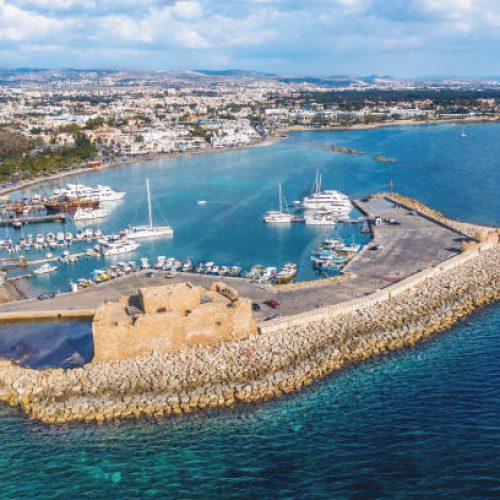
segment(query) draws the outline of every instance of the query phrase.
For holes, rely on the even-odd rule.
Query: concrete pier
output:
[[[242,295],[258,301],[271,296],[282,301],[283,316],[259,324],[260,334],[209,346],[199,345],[170,352],[153,352],[133,358],[91,363],[73,370],[31,370],[0,359],[0,399],[21,408],[35,419],[52,424],[79,422],[99,423],[128,418],[179,416],[197,411],[265,400],[299,390],[316,380],[353,363],[414,344],[448,328],[478,308],[500,298],[500,232],[494,228],[485,229],[471,224],[450,221],[421,207],[416,214],[410,214],[418,204],[402,206],[383,198],[368,200],[364,210],[389,221],[374,226],[374,245],[384,245],[381,250],[364,249],[348,266],[352,279],[330,283],[324,282],[298,288],[279,288],[255,285],[244,280],[230,280]],[[3,314],[54,314],[63,311],[77,315],[85,306],[88,312],[113,295],[152,283],[143,273],[70,295],[64,295],[47,302],[26,301],[0,307]],[[179,275],[175,280],[198,280],[205,283],[217,277]],[[479,229],[482,233],[476,242],[461,246],[465,237],[473,236]],[[165,278],[160,275],[155,278],[164,284]]]

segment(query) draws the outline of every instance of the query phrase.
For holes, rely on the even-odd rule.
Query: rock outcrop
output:
[[[250,299],[239,298],[237,291],[222,283],[214,283],[210,290],[194,286],[189,283],[180,283],[173,285],[140,289],[137,296],[122,297],[118,302],[106,302],[96,312],[93,323],[94,351],[93,362],[116,361],[155,352],[169,352],[200,344],[207,345],[225,341],[242,339],[257,333],[257,325],[253,317]]]

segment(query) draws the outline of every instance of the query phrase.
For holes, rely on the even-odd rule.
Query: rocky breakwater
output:
[[[199,410],[232,406],[238,402],[252,402],[272,398],[297,390],[334,371],[361,360],[414,344],[440,331],[445,330],[475,309],[500,298],[500,246],[491,240],[486,244],[478,244],[439,267],[424,271],[424,275],[413,277],[414,287],[400,282],[382,291],[383,298],[370,296],[342,305],[302,314],[299,321],[277,321],[274,328],[262,329],[263,334],[210,345],[195,345],[170,352],[156,352],[119,360],[95,362],[78,369],[37,371],[23,368],[6,361],[0,362],[0,398],[12,405],[17,405],[34,418],[49,423],[61,424],[71,422],[100,422],[145,416],[155,418],[186,414]]]

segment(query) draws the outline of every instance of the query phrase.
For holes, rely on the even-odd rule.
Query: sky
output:
[[[351,75],[386,74],[401,77],[500,75],[500,0],[44,0],[0,0],[0,67],[86,68],[165,70],[188,69],[242,69],[281,73],[317,75]]]

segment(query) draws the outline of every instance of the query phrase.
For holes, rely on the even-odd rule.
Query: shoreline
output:
[[[20,408],[32,418],[48,424],[61,424],[81,422],[100,423],[122,419],[148,417],[158,419],[173,415],[178,416],[201,410],[233,406],[238,403],[254,403],[297,391],[330,374],[354,363],[414,345],[450,328],[469,314],[500,298],[500,232],[498,228],[487,228],[450,220],[415,200],[401,198],[400,203],[413,203],[420,211],[477,239],[451,260],[427,268],[371,295],[260,324],[260,335],[208,346],[198,346],[167,353],[156,353],[114,362],[96,362],[71,370],[54,369],[36,370],[21,367],[9,361],[0,360],[0,399]]]
[[[245,150],[255,148],[271,146],[283,138],[279,137],[269,137],[260,141],[250,144],[231,147],[209,148],[184,152],[159,153],[149,156],[132,158],[126,161],[118,161],[97,167],[84,167],[68,171],[64,171],[23,181],[14,186],[11,186],[0,189],[0,196],[4,196],[8,194],[23,190],[41,184],[76,175],[87,174],[124,166],[133,165],[140,163],[147,163],[159,160],[211,154]]]
[[[98,167],[84,167],[74,170],[61,172],[23,181],[16,185],[0,189],[0,196],[2,196],[29,188],[37,185],[71,176],[101,171],[124,166],[172,158],[230,152],[270,146],[287,139],[285,134],[294,132],[368,130],[381,128],[418,125],[428,125],[448,123],[465,123],[470,124],[493,123],[500,123],[500,117],[486,117],[480,118],[466,118],[427,120],[419,120],[411,119],[372,124],[360,124],[348,126],[311,127],[295,125],[276,130],[276,135],[267,137],[260,141],[251,144],[232,147],[210,148],[184,152],[160,153],[145,157],[133,158],[127,161],[118,161]]]
[[[290,132],[315,131],[337,131],[360,130],[366,130],[391,127],[421,125],[428,125],[450,123],[460,124],[461,123],[471,124],[492,123],[500,123],[500,117],[483,117],[481,118],[475,117],[469,118],[438,119],[430,120],[421,120],[411,119],[395,120],[388,122],[368,124],[358,124],[347,126],[310,127],[298,125],[291,126],[281,129],[283,133]]]

